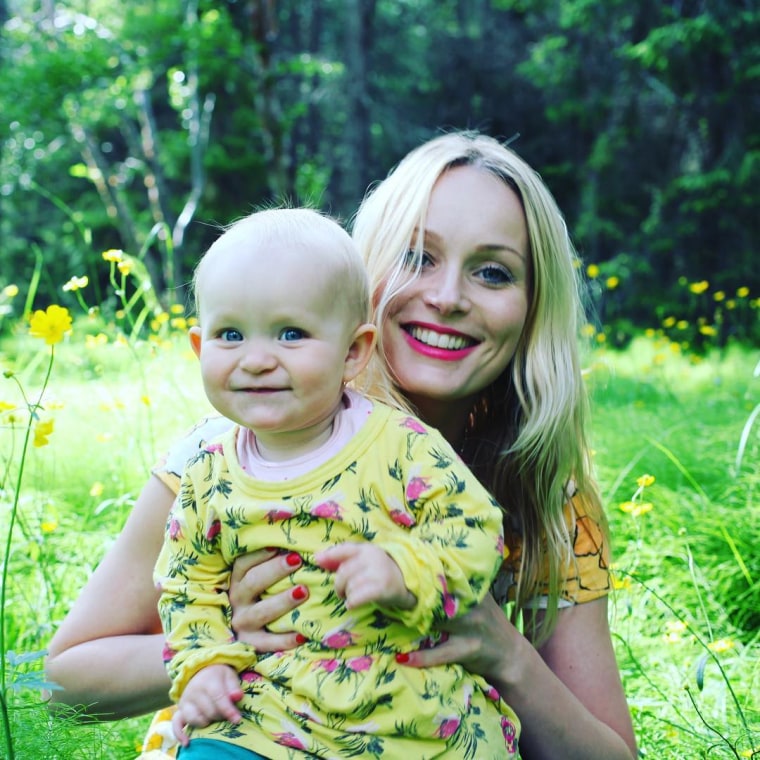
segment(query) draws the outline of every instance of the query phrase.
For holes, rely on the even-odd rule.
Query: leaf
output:
[[[704,673],[708,658],[708,654],[703,654],[697,663],[696,670],[696,684],[700,692],[703,690],[704,684]]]

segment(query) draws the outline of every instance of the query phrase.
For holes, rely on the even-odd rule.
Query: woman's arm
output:
[[[517,714],[521,722],[520,752],[524,760],[617,760],[636,758],[636,744],[609,632],[606,598],[562,609],[552,637],[538,651],[511,624],[494,600],[489,596],[466,616],[445,625],[450,634],[448,641],[435,648],[414,653],[407,664],[421,667],[456,662],[488,679]]]
[[[137,715],[168,705],[169,680],[162,662],[163,637],[157,611],[158,594],[152,580],[153,568],[162,543],[167,516],[174,499],[172,491],[153,475],[141,493],[121,533],[86,585],[81,594],[50,642],[46,677],[62,688],[52,691],[52,703],[73,706],[86,706],[86,715],[93,718],[112,719]]]
[[[93,719],[110,720],[142,714],[168,705],[170,683],[162,659],[164,641],[157,610],[159,595],[153,584],[153,569],[162,544],[167,517],[175,495],[159,478],[152,475],[139,497],[120,535],[92,576],[50,643],[46,669],[48,678],[62,688],[51,691],[52,704],[85,707],[84,715]],[[242,638],[261,652],[294,647],[296,634],[270,634],[260,629],[302,602],[287,593],[275,595],[257,604],[252,604],[266,588],[291,573],[295,567],[288,562],[289,556],[264,551],[239,559],[233,568],[231,594],[234,608],[233,625]],[[246,579],[246,574],[253,566],[258,568],[253,579]]]

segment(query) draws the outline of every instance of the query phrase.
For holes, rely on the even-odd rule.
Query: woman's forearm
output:
[[[559,679],[529,642],[523,638],[524,644],[513,653],[514,660],[505,667],[503,676],[499,677],[492,673],[489,679],[521,720],[520,750],[523,760],[555,760],[560,757],[565,760],[631,760],[636,756],[634,738],[627,725],[614,728],[592,713],[564,683]]]
[[[82,719],[113,720],[147,713],[168,706],[170,682],[162,662],[163,634],[117,636],[85,642],[48,656],[46,668],[47,679],[59,687],[51,691],[51,704],[72,707],[82,710]]]

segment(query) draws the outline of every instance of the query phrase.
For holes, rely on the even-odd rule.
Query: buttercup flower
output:
[[[644,488],[652,485],[655,481],[655,477],[649,474],[645,474],[636,479],[637,484],[640,488]]]
[[[30,320],[30,334],[34,337],[43,338],[48,345],[53,345],[60,342],[63,338],[64,334],[70,331],[72,326],[72,319],[67,308],[52,304],[45,311],[39,310],[35,311]]]
[[[689,291],[695,294],[700,294],[706,291],[709,287],[708,281],[704,280],[703,281],[691,283],[689,286]]]
[[[8,298],[12,298],[18,295],[19,289],[15,284],[10,284],[5,287],[2,292],[3,295]]]
[[[586,271],[589,278],[594,279],[598,277],[600,273],[600,270],[597,264],[589,264]]]
[[[123,260],[123,251],[119,249],[110,249],[103,252],[102,257],[105,261],[112,262],[119,262]]]
[[[607,289],[612,290],[616,288],[619,284],[619,278],[616,276],[609,276],[606,281],[606,285]]]
[[[80,277],[72,276],[68,282],[63,285],[62,289],[65,291],[69,291],[73,292],[81,289],[87,286],[89,282],[87,275]]]
[[[54,425],[54,420],[40,421],[35,425],[33,444],[36,447],[41,447],[47,445],[49,442],[49,436],[53,433]]]
[[[743,286],[738,288],[736,292],[736,296],[739,298],[744,298],[748,296],[749,294],[749,288],[745,286]]]

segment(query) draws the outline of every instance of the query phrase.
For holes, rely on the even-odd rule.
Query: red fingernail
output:
[[[293,599],[297,600],[301,600],[306,598],[306,589],[302,586],[299,585],[294,588],[291,593]]]
[[[302,561],[300,555],[295,552],[291,552],[286,555],[286,563],[292,567],[296,567],[300,565]]]
[[[305,644],[308,639],[302,634],[298,633],[296,636],[296,643],[299,644]]]
[[[397,663],[402,664],[408,663],[410,659],[410,655],[407,653],[396,653],[395,659]]]

